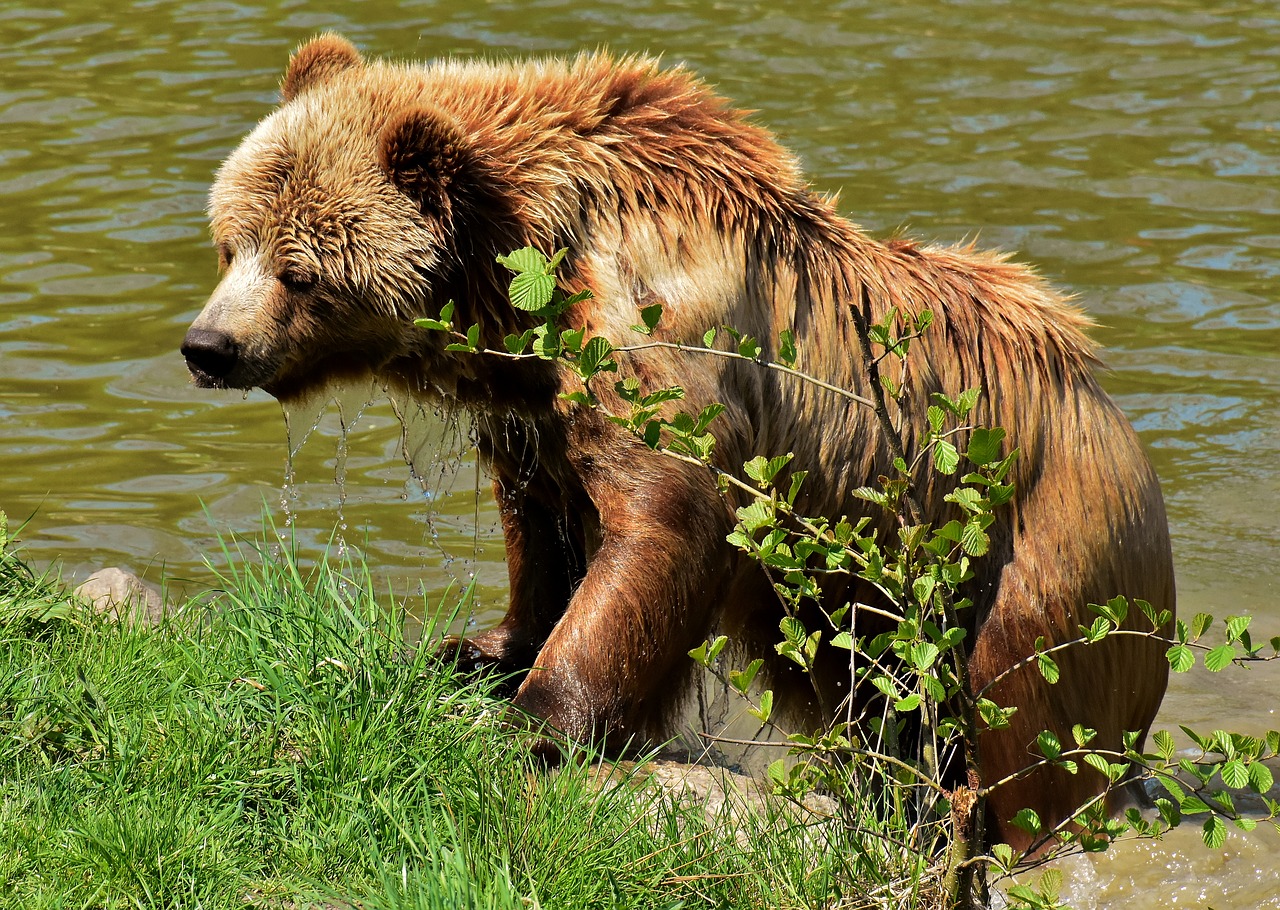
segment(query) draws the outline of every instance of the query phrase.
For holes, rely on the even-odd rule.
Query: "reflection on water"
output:
[[[919,236],[1010,248],[1080,295],[1107,347],[1108,385],[1135,422],[1166,485],[1184,612],[1257,613],[1256,629],[1280,630],[1276,574],[1280,503],[1280,308],[1274,288],[1280,269],[1280,17],[1273,3],[1206,4],[1149,0],[1023,3],[927,0],[903,4],[800,0],[785,7],[672,0],[379,3],[326,13],[300,2],[188,3],[154,0],[105,6],[78,0],[43,7],[17,0],[0,10],[0,208],[0,506],[19,520],[32,514],[27,554],[40,563],[57,559],[75,576],[107,563],[205,581],[217,532],[259,532],[264,503],[310,555],[328,546],[337,523],[343,543],[361,546],[395,591],[439,593],[450,579],[479,574],[484,622],[499,612],[505,576],[495,514],[463,426],[382,401],[325,415],[294,415],[287,436],[279,407],[263,394],[213,394],[189,388],[177,346],[216,278],[202,210],[213,168],[271,104],[288,49],[319,29],[339,29],[372,54],[399,56],[568,52],[605,45],[687,63],[773,127],[801,155],[820,190],[839,191],[853,217],[881,236],[903,227]],[[1260,731],[1276,724],[1274,670],[1210,677],[1196,673],[1175,679],[1164,717],[1196,726]],[[1182,842],[1113,862],[1151,877],[1199,881],[1214,907],[1257,906],[1276,893],[1274,880],[1236,889],[1276,846],[1260,834],[1258,852],[1182,865]],[[1096,887],[1122,907],[1145,890],[1099,870]],[[314,426],[309,443],[288,455],[302,424]]]

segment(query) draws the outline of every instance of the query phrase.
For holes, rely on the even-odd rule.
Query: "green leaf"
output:
[[[980,389],[976,388],[971,388],[964,391],[955,401],[955,406],[959,417],[963,418],[968,416],[976,404],[980,396]]]
[[[1087,728],[1080,724],[1075,724],[1072,729],[1072,735],[1074,741],[1078,747],[1084,747],[1097,736],[1097,731],[1091,728]]]
[[[1171,668],[1174,672],[1183,673],[1193,668],[1195,664],[1194,652],[1185,644],[1175,644],[1165,653]]]
[[[1237,655],[1235,647],[1230,644],[1224,644],[1211,650],[1205,657],[1204,663],[1206,668],[1212,672],[1219,672],[1231,663]]]
[[[1046,681],[1050,684],[1056,684],[1060,678],[1060,669],[1054,660],[1048,654],[1037,654],[1037,660],[1038,668]]]
[[[732,687],[740,693],[745,694],[761,668],[764,660],[758,658],[752,661],[743,671],[730,671],[729,680]]]
[[[512,279],[509,290],[511,303],[516,308],[524,311],[535,312],[543,309],[551,302],[555,288],[555,282],[553,276],[544,273],[522,272]]]
[[[1191,624],[1191,640],[1197,640],[1204,634],[1214,621],[1211,615],[1203,612],[1199,612],[1193,618]]]
[[[509,353],[514,354],[521,354],[526,350],[534,334],[533,329],[529,329],[520,335],[510,334],[504,338],[504,345]]]
[[[668,401],[683,400],[685,393],[683,387],[674,386],[656,390],[643,397],[642,403],[646,407],[650,407],[664,403]]]
[[[960,487],[945,496],[945,500],[957,504],[967,512],[972,513],[983,511],[981,500],[983,498],[979,491],[971,487]]]
[[[793,367],[797,357],[797,350],[795,345],[793,332],[788,328],[780,332],[779,337],[778,356],[779,362],[785,366]]]
[[[1014,825],[1034,836],[1040,833],[1043,828],[1041,820],[1038,814],[1033,810],[1029,808],[1025,808],[1018,811],[1011,820]]]
[[[1166,730],[1159,730],[1152,736],[1158,753],[1163,760],[1167,762],[1172,758],[1175,752],[1175,745],[1172,735]]]
[[[917,604],[925,605],[929,603],[937,587],[937,579],[929,576],[919,576],[912,582],[912,594]]]
[[[717,332],[715,328],[712,328],[707,330],[703,337],[703,346],[707,348],[713,347]]]
[[[935,532],[937,537],[957,543],[962,539],[963,527],[958,521],[952,520]]]
[[[1041,752],[1046,758],[1055,759],[1061,755],[1061,744],[1057,736],[1052,731],[1046,730],[1040,733],[1037,738],[1038,745]]]
[[[1110,776],[1110,766],[1105,757],[1095,753],[1088,753],[1083,756],[1083,761],[1109,778]]]
[[[583,348],[578,358],[577,369],[584,379],[588,379],[600,372],[616,371],[616,363],[608,359],[614,349],[611,343],[603,337],[595,336],[590,339]]]
[[[1005,729],[1009,727],[1009,718],[1017,711],[1016,707],[1003,708],[988,699],[979,698],[976,705],[979,715],[988,728],[992,730]]]
[[[1095,643],[1106,638],[1112,629],[1112,625],[1110,621],[1104,617],[1098,615],[1091,627],[1087,628],[1081,627],[1082,633],[1088,643]]]
[[[1233,734],[1223,730],[1215,730],[1213,733],[1213,738],[1217,751],[1221,752],[1228,760],[1236,757],[1239,743],[1243,742],[1246,738],[1239,734]]]
[[[777,785],[784,785],[787,778],[786,767],[783,759],[778,759],[771,763],[766,770],[766,776]]]
[[[992,508],[999,507],[1011,501],[1015,492],[1015,485],[1006,485],[992,484],[987,491],[987,498]]]
[[[688,651],[687,653],[695,662],[704,667],[708,665],[710,661],[708,654],[708,642],[704,641],[695,648]]]
[[[872,683],[883,695],[893,698],[897,697],[893,681],[890,677],[884,675],[880,675],[872,678]]]
[[[521,273],[535,272],[544,274],[548,269],[549,263],[544,254],[532,247],[525,247],[506,255],[500,255],[496,257],[498,263],[514,272]],[[557,254],[556,262],[558,263],[562,254]]]
[[[759,345],[755,339],[748,336],[743,338],[739,341],[738,348],[738,354],[743,357],[749,359],[754,360],[760,355],[760,349]]]
[[[1128,600],[1123,596],[1118,596],[1103,604],[1087,604],[1090,610],[1106,618],[1117,628],[1123,624],[1128,614]]]
[[[632,325],[632,330],[640,334],[646,335],[650,335],[656,327],[661,317],[663,310],[662,304],[655,304],[641,308],[640,312],[643,325]]]
[[[852,650],[854,643],[851,633],[847,631],[841,631],[834,636],[830,642],[830,646],[848,650]]]
[[[1225,786],[1235,789],[1241,789],[1249,784],[1249,773],[1243,761],[1234,759],[1224,763],[1220,769],[1221,780]]]
[[[1252,617],[1247,615],[1227,617],[1227,641],[1233,642],[1238,640],[1248,627],[1251,621]]]
[[[929,642],[922,642],[911,645],[908,655],[908,661],[913,668],[920,671],[927,671],[932,667],[940,653],[937,646]]]
[[[927,409],[926,415],[933,433],[936,435],[941,432],[945,418],[945,413],[942,408],[935,405],[930,405]]]
[[[1039,886],[1041,896],[1048,907],[1056,907],[1059,903],[1059,897],[1064,878],[1062,870],[1048,869],[1041,875]]]
[[[1194,815],[1208,813],[1212,811],[1209,805],[1196,795],[1187,795],[1179,801],[1179,807],[1182,814],[1187,815]]]
[[[547,330],[547,326],[541,326],[534,330],[534,336],[532,346],[532,352],[542,359],[554,359],[560,351],[558,338],[554,333]]]
[[[762,725],[767,723],[772,713],[773,703],[773,694],[772,690],[766,690],[760,694],[759,709],[749,707],[748,712],[758,719]]]
[[[712,403],[704,408],[700,413],[691,430],[691,434],[698,435],[704,433],[708,426],[721,414],[725,412],[726,406],[719,403]]]
[[[910,712],[916,710],[921,702],[921,696],[917,693],[914,693],[902,699],[895,702],[894,707],[896,711],[904,713]]]
[[[964,525],[961,540],[961,546],[964,551],[971,556],[983,556],[989,551],[990,539],[983,527],[979,518],[975,518]]]
[[[777,474],[794,458],[792,453],[770,459],[759,455],[744,464],[744,469],[748,476],[762,488],[766,487],[771,484]]]
[[[852,496],[868,501],[886,508],[890,505],[889,496],[883,492],[872,487],[867,486],[858,488],[851,491]]]
[[[790,488],[787,495],[786,500],[789,505],[794,505],[796,499],[803,483],[807,475],[808,471],[795,471],[792,475]]]
[[[779,624],[779,628],[787,642],[798,647],[807,637],[807,631],[803,623],[799,620],[793,617],[787,616],[782,619]]]
[[[1007,889],[1007,895],[1022,902],[1022,904],[1017,906],[1017,910],[1024,910],[1024,908],[1041,908],[1045,905],[1038,892],[1025,885],[1013,885]]]
[[[1005,431],[1001,428],[977,428],[972,431],[966,456],[974,465],[983,466],[999,460],[1001,444],[1005,437]]]
[[[1205,846],[1212,850],[1218,850],[1222,848],[1226,839],[1226,826],[1221,817],[1215,815],[1205,820],[1202,830],[1202,835]]]
[[[560,332],[559,338],[562,350],[568,353],[580,354],[585,333],[585,328],[579,328],[577,329],[566,329]]]
[[[1216,748],[1212,738],[1201,735],[1185,725],[1179,724],[1180,729],[1202,750],[1209,751]]]
[[[947,475],[954,474],[959,464],[959,454],[955,445],[946,440],[938,440],[934,448],[933,457],[935,468],[941,473]]]
[[[1270,791],[1274,783],[1274,778],[1272,773],[1266,765],[1259,761],[1248,765],[1248,779],[1249,785],[1255,792],[1264,794]]]

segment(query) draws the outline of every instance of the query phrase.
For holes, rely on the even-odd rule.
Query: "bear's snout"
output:
[[[209,384],[224,385],[239,362],[239,346],[231,336],[221,331],[196,328],[191,328],[187,334],[181,347],[181,351],[193,376],[199,384]]]

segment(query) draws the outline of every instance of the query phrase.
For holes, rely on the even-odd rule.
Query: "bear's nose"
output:
[[[231,336],[219,331],[192,328],[187,334],[181,347],[181,352],[192,370],[199,371],[215,378],[225,379],[234,369],[238,360],[238,346]]]

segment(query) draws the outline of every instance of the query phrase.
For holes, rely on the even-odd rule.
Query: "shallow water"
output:
[[[1164,482],[1175,539],[1182,610],[1256,614],[1257,628],[1280,633],[1276,542],[1280,519],[1280,181],[1280,15],[1272,3],[1130,2],[797,2],[785,5],[707,2],[356,3],[329,14],[301,2],[93,3],[77,0],[44,7],[17,0],[0,7],[0,506],[16,519],[33,516],[23,538],[37,564],[59,560],[71,576],[111,564],[208,585],[219,532],[259,532],[264,510],[312,556],[339,530],[342,543],[360,545],[391,588],[437,600],[449,581],[479,575],[482,623],[499,615],[505,575],[494,513],[462,424],[419,420],[409,442],[427,483],[414,482],[404,464],[401,424],[385,402],[365,409],[344,437],[332,409],[297,453],[285,486],[289,446],[280,408],[264,394],[209,394],[189,387],[177,344],[216,280],[202,209],[213,168],[271,104],[289,48],[320,29],[340,29],[371,55],[566,53],[604,45],[688,64],[772,127],[804,160],[818,188],[839,192],[850,216],[882,236],[903,227],[920,237],[1009,248],[1079,295],[1107,348],[1107,385],[1136,424]],[[1077,877],[1093,906],[1175,906],[1140,900],[1168,882],[1194,906],[1274,906],[1277,836],[1254,834],[1231,860],[1210,859],[1177,838],[1157,848],[1138,847]],[[1276,726],[1277,672],[1271,667],[1213,677],[1198,672],[1175,679],[1162,720],[1256,732]],[[295,436],[314,415],[294,415]]]

